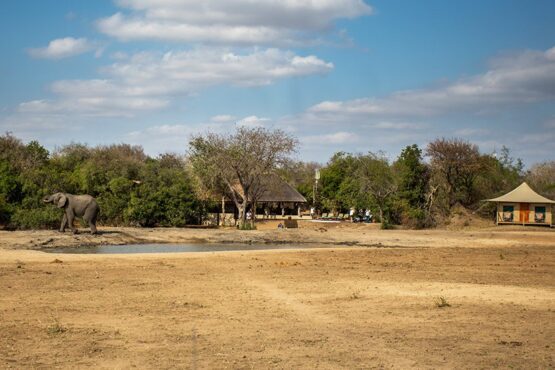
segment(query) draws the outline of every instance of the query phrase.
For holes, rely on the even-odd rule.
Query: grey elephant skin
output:
[[[64,232],[66,227],[69,226],[73,233],[77,233],[77,230],[73,224],[75,217],[81,217],[86,221],[90,228],[92,234],[97,234],[96,221],[100,209],[94,197],[87,195],[76,195],[65,193],[56,193],[43,198],[43,202],[48,203],[52,203],[60,208],[64,208],[65,211],[60,228],[60,232]]]

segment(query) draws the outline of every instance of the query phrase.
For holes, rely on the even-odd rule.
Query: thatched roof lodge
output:
[[[489,199],[487,201],[497,203],[496,220],[496,224],[547,225],[553,226],[553,210],[555,202],[537,193],[524,181],[522,184],[510,192],[497,198]]]
[[[260,184],[260,193],[258,195],[257,203],[291,203],[300,204],[307,203],[307,199],[293,187],[276,174],[271,174],[261,179]]]
[[[256,210],[249,207],[248,211],[254,216],[259,219],[267,219],[293,217],[301,216],[301,212],[307,202],[306,198],[293,187],[276,174],[269,174],[260,179],[258,190],[254,190],[256,201]],[[238,211],[233,201],[227,196],[222,199],[221,208],[210,215],[215,224],[219,224],[234,225],[238,216]],[[242,190],[238,183],[233,188],[241,200]]]
[[[282,209],[285,208],[297,208],[307,202],[306,198],[293,187],[276,174],[269,174],[259,179],[259,184],[252,192],[256,200],[257,207],[275,208],[278,207]],[[242,189],[237,183],[234,187],[235,192],[242,197]]]

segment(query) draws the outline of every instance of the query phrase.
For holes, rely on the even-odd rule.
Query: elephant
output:
[[[73,233],[77,233],[77,229],[74,227],[73,222],[75,217],[82,217],[88,224],[91,230],[91,234],[97,234],[96,221],[100,209],[94,197],[87,195],[74,195],[66,193],[61,193],[59,192],[43,198],[43,203],[52,203],[60,208],[64,208],[65,211],[59,232],[64,232],[66,227],[69,226]]]

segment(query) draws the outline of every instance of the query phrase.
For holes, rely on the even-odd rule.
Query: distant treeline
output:
[[[154,158],[146,155],[141,147],[124,144],[92,147],[73,143],[62,147],[51,153],[34,140],[26,144],[10,134],[0,135],[0,225],[10,228],[56,228],[60,221],[60,210],[43,205],[41,200],[45,195],[60,191],[76,194],[89,194],[96,197],[101,209],[99,225],[180,226],[198,223],[216,203],[207,196],[187,158],[172,154],[164,154]],[[457,139],[437,139],[424,149],[414,145],[406,147],[392,164],[380,153],[353,154],[337,152],[325,165],[289,160],[274,170],[304,195],[313,207],[314,169],[320,169],[321,176],[318,187],[315,206],[323,211],[346,212],[352,207],[359,209],[369,208],[386,224],[403,224],[413,227],[426,227],[436,225],[457,204],[479,211],[488,212],[481,199],[495,196],[512,189],[525,179],[537,191],[551,198],[555,197],[555,161],[534,165],[526,172],[521,161],[511,158],[508,149],[502,148],[500,155],[482,154],[476,145]]]
[[[312,203],[314,187],[314,170],[320,167],[320,177],[315,207],[326,212],[347,212],[352,206],[356,209],[370,209],[382,222],[383,227],[393,224],[401,224],[412,228],[431,227],[445,222],[457,204],[481,215],[493,217],[493,205],[482,200],[500,195],[513,189],[523,181],[527,181],[535,190],[555,200],[555,160],[534,165],[526,172],[522,160],[511,158],[509,148],[503,147],[499,153],[483,154],[476,145],[460,139],[449,139],[441,138],[435,140],[422,149],[415,145],[406,146],[392,164],[382,153],[353,154],[340,152],[335,154],[322,168],[316,163],[293,162],[281,169],[281,175],[293,185]]]

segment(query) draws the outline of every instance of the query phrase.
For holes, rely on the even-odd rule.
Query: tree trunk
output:
[[[246,208],[248,203],[246,197],[244,198],[243,199],[242,203],[239,203],[234,189],[229,182],[226,182],[227,185],[229,189],[233,200],[237,208],[239,213],[238,217],[239,221],[239,227],[241,227],[245,224],[246,216]]]
[[[239,226],[240,228],[244,226],[246,222],[246,202],[244,201],[238,206],[239,214]]]

